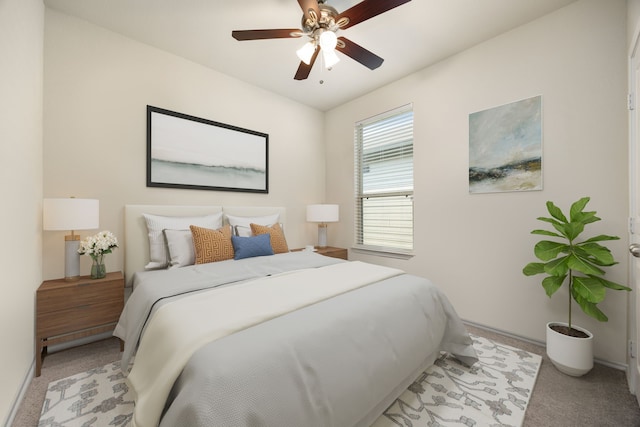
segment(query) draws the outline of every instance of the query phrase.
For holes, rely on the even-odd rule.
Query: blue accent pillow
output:
[[[234,249],[234,259],[237,260],[245,258],[270,255],[274,254],[271,243],[269,234],[263,234],[249,237],[232,236],[232,242]]]

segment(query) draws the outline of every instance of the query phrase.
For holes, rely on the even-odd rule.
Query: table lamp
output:
[[[65,280],[77,280],[80,275],[80,255],[78,251],[80,243],[80,236],[74,233],[75,230],[80,230],[97,229],[99,226],[99,201],[95,199],[79,199],[73,198],[52,198],[43,200],[43,229],[51,231],[58,230],[70,230],[71,234],[65,236]]]
[[[307,206],[307,222],[318,222],[318,248],[325,248],[327,245],[327,223],[332,222],[337,222],[339,219],[339,205],[333,204],[316,204]]]

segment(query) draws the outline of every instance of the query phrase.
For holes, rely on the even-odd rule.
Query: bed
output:
[[[451,353],[469,365],[478,360],[467,332],[445,295],[428,280],[394,269],[356,261],[345,261],[305,251],[291,252],[278,247],[280,253],[150,270],[144,270],[155,257],[145,216],[177,217],[184,221],[219,218],[223,229],[240,220],[270,221],[277,217],[276,224],[259,224],[249,235],[232,238],[237,253],[248,254],[240,242],[264,248],[260,227],[269,227],[271,248],[276,248],[286,221],[286,209],[270,207],[174,206],[129,205],[125,207],[125,276],[132,291],[114,334],[125,342],[122,365],[136,400],[133,426],[229,426],[328,427],[370,426],[416,378],[444,352]],[[197,255],[202,252],[199,226],[194,226],[192,236]],[[241,224],[231,230],[243,234]],[[171,234],[164,232],[167,243]],[[181,240],[189,233],[180,233]]]

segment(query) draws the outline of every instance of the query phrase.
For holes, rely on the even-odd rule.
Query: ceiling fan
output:
[[[325,68],[330,68],[340,60],[334,50],[339,51],[372,70],[378,68],[384,60],[366,49],[344,37],[338,37],[336,33],[390,10],[412,0],[365,0],[339,14],[333,7],[326,4],[326,0],[297,0],[303,12],[302,21],[302,29],[274,29],[240,30],[232,31],[232,37],[239,41],[284,38],[296,38],[307,36],[310,40],[296,52],[301,62],[293,79],[302,80],[307,78],[321,50]]]

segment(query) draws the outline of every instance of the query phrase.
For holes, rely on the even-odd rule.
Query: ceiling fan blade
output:
[[[384,59],[355,43],[343,37],[339,37],[336,49],[372,70],[376,69],[383,63]]]
[[[303,12],[305,21],[308,20],[314,21],[319,19],[320,15],[319,6],[317,0],[297,0]],[[310,11],[312,11],[315,13],[315,17],[312,17]]]
[[[295,80],[302,80],[307,79],[314,64],[319,53],[320,49],[317,47],[311,59],[309,64],[304,63],[306,62],[301,61],[297,71],[294,77]]]
[[[337,15],[336,20],[337,23],[341,18],[348,18],[349,22],[342,26],[341,29],[345,29],[367,20],[410,1],[412,0],[363,0],[363,1]]]
[[[232,31],[232,37],[240,41],[265,39],[288,38],[294,38],[301,37],[303,34],[300,29],[262,29],[260,30],[236,30]]]

